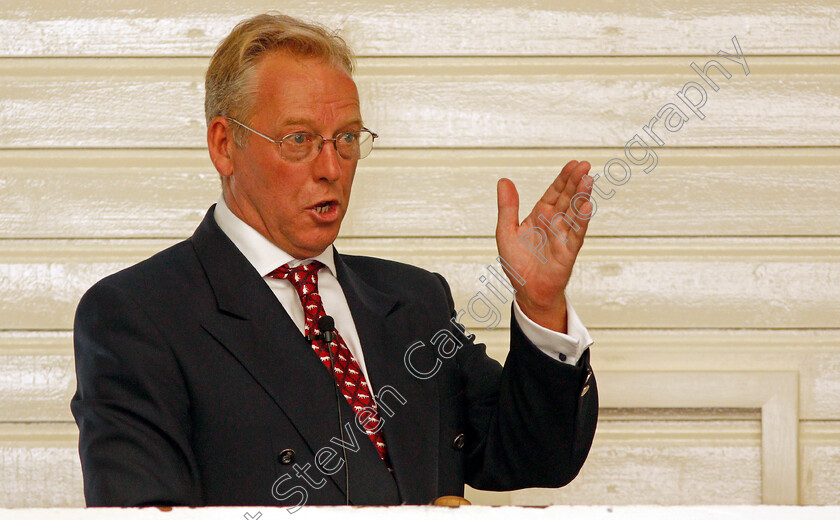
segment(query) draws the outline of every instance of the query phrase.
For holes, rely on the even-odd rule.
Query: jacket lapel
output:
[[[355,428],[353,412],[344,398],[336,399],[334,381],[262,278],[217,225],[212,215],[215,205],[207,214],[191,240],[217,300],[219,314],[204,319],[202,326],[226,348],[265,390],[291,422],[314,454],[323,447],[330,447],[342,452],[331,439],[341,439],[337,406],[341,408],[342,422],[351,425],[354,432],[345,427],[344,439],[347,445],[348,465],[350,469],[350,500],[355,504],[399,503],[394,482],[369,439]],[[329,477],[347,495],[344,472],[340,471]],[[363,474],[365,481],[352,485]]]
[[[364,353],[365,364],[376,399],[380,417],[383,421],[384,436],[402,502],[416,504],[437,493],[439,420],[439,396],[437,380],[421,380],[412,376],[404,365],[403,354],[409,345],[419,340],[428,342],[429,338],[410,338],[412,312],[417,310],[410,308],[395,295],[384,292],[374,287],[352,269],[336,250],[335,259],[338,280],[348,302]],[[351,496],[355,491],[351,484]]]

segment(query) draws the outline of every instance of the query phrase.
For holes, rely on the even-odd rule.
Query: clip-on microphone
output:
[[[317,327],[320,332],[319,334],[314,334],[310,333],[305,336],[308,341],[320,340],[328,345],[336,338],[336,334],[334,320],[331,316],[325,315],[318,319]],[[328,349],[331,356],[332,354],[331,349]]]
[[[337,333],[335,329],[334,319],[330,316],[326,315],[319,318],[317,326],[320,333],[306,335],[306,339],[311,342],[317,340],[322,341],[328,350],[330,361],[330,366],[331,376],[334,382],[334,390],[338,412],[339,427],[345,464],[346,505],[350,505],[349,496],[349,462],[346,451],[346,445],[341,410],[341,404],[338,389],[338,384],[335,382],[334,363],[331,343],[336,339]]]

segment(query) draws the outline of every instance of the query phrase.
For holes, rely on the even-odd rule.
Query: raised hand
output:
[[[524,284],[508,273],[511,282],[517,291],[516,300],[527,317],[542,326],[562,333],[566,333],[566,304],[564,291],[569,281],[576,258],[584,240],[590,217],[593,213],[590,199],[592,187],[591,177],[584,178],[591,166],[588,162],[573,161],[566,164],[527,217],[520,223],[518,215],[519,197],[513,182],[505,178],[500,179],[497,185],[498,205],[499,212],[496,233],[496,243],[500,255],[516,272],[524,280]],[[574,212],[570,207],[574,197]]]

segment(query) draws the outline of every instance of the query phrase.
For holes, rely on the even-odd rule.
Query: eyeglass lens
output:
[[[302,162],[311,160],[315,158],[323,145],[324,140],[320,135],[309,133],[295,133],[285,137],[281,144],[281,155],[286,160],[294,162]],[[347,132],[338,135],[334,143],[337,151],[342,158],[350,160],[364,158],[371,152],[373,145],[373,138],[372,133],[366,130]]]

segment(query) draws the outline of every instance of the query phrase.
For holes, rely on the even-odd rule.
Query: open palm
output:
[[[496,231],[496,243],[500,255],[525,282],[520,284],[515,275],[507,274],[517,292],[516,299],[523,312],[533,321],[547,328],[565,333],[566,319],[566,307],[564,291],[570,278],[575,261],[583,243],[592,210],[590,200],[592,185],[591,177],[584,178],[591,166],[587,161],[579,162],[573,160],[566,164],[527,217],[519,223],[519,196],[513,182],[505,178],[499,180],[497,188],[499,214]],[[574,211],[570,208],[574,197]]]

